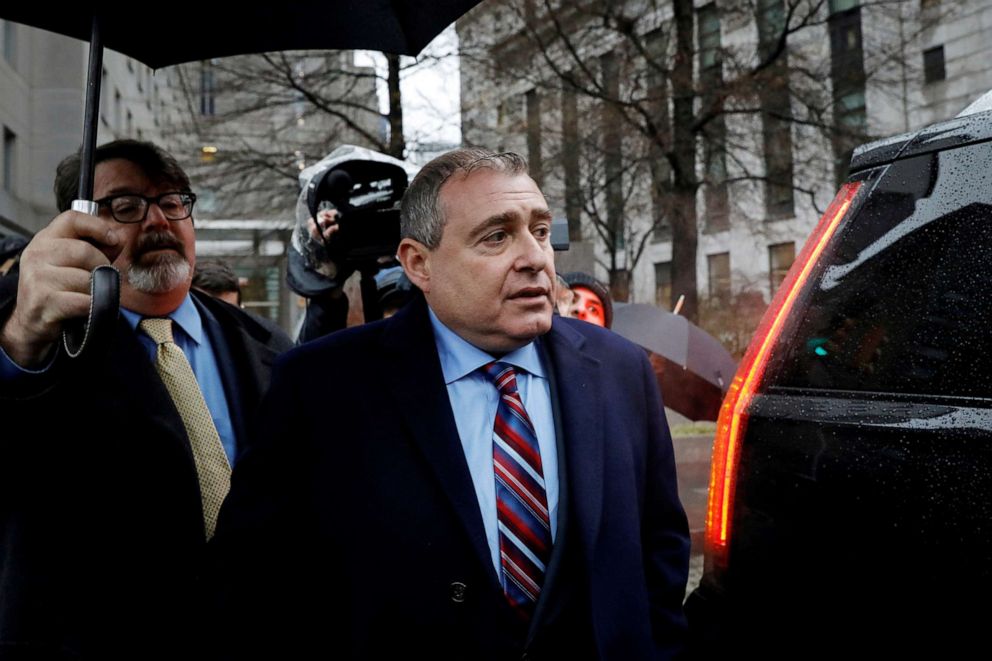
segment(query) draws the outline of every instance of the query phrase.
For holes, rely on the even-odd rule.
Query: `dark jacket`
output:
[[[237,467],[213,547],[218,577],[226,577],[222,632],[247,653],[277,658],[346,658],[519,659],[526,650],[529,659],[669,659],[682,649],[685,625],[681,606],[686,581],[689,543],[685,514],[678,500],[672,446],[655,381],[643,351],[616,335],[585,323],[557,318],[541,343],[549,361],[560,465],[559,531],[532,629],[521,629],[505,602],[493,567],[479,508],[446,391],[424,300],[420,298],[390,319],[341,332],[288,353],[278,364],[263,412],[262,435]]]
[[[189,658],[190,640],[203,631],[197,583],[205,544],[198,484],[191,451],[181,419],[147,355],[123,317],[109,351],[75,360],[60,355],[51,369],[51,383],[39,393],[16,392],[0,384],[0,526],[0,659],[127,659]],[[289,347],[238,309],[194,292],[194,297],[215,350],[240,448],[245,447],[249,417],[256,409],[277,353]],[[5,320],[13,302],[7,300],[0,310]]]

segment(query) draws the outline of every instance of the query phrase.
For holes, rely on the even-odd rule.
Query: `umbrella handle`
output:
[[[87,319],[73,319],[65,323],[62,335],[65,348],[70,357],[75,358],[93,352],[93,347],[105,347],[113,333],[119,313],[120,275],[116,267],[109,265],[100,265],[91,274],[91,303]]]
[[[67,321],[63,327],[63,343],[69,356],[75,358],[93,352],[92,347],[107,344],[112,336],[119,312],[120,290],[120,275],[116,268],[110,265],[102,265],[93,270],[90,281],[90,307],[87,318]],[[72,210],[96,216],[98,209],[95,202],[90,201],[93,195],[94,157],[98,126],[100,90],[102,79],[103,46],[100,15],[94,15],[92,19],[82,145],[80,157],[80,172],[77,199],[72,202]]]
[[[100,265],[92,271],[90,281],[90,306],[87,318],[70,320],[63,327],[62,339],[69,357],[77,358],[92,351],[92,347],[106,346],[113,334],[119,313],[120,293],[120,273],[113,265]],[[97,211],[95,203],[84,200],[73,200],[72,210],[95,215]]]

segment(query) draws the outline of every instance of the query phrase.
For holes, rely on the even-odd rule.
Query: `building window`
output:
[[[837,118],[840,125],[854,131],[864,131],[866,127],[866,104],[864,90],[853,91],[838,97],[836,106],[839,113]]]
[[[206,116],[213,116],[215,113],[215,99],[216,87],[215,74],[212,61],[201,61],[200,82],[200,114]]]
[[[769,271],[770,285],[772,296],[775,293],[784,280],[787,273],[795,259],[795,246],[794,242],[789,242],[769,246],[768,250],[769,254]]]
[[[759,50],[763,58],[775,57],[765,69],[765,77],[759,86],[759,94],[762,111],[763,146],[766,170],[765,191],[766,218],[770,220],[792,216],[794,212],[793,167],[793,147],[791,127],[791,105],[788,66],[788,55],[786,50],[778,51],[786,26],[783,0],[759,0],[757,19],[759,35]]]
[[[729,205],[727,185],[726,149],[727,131],[725,117],[721,114],[709,122],[703,133],[703,151],[705,179],[704,195],[706,212],[704,230],[708,232],[719,232],[729,229]],[[705,112],[720,101],[712,93],[719,93],[722,81],[720,18],[715,2],[700,8],[697,13],[698,28],[697,35],[701,81],[705,90],[701,97]]]
[[[793,162],[792,151],[791,123],[772,114],[765,114],[763,118],[763,135],[765,163],[766,167],[765,198],[766,217],[769,221],[794,216]]]
[[[16,70],[17,66],[17,27],[16,23],[9,21],[1,21],[3,24],[3,55],[10,67]]]
[[[730,253],[728,252],[707,255],[708,277],[708,294],[710,299],[715,301],[726,302],[731,298],[731,291]]]
[[[280,269],[268,266],[258,266],[253,268],[245,267],[235,269],[240,281],[244,307],[253,313],[266,318],[274,322],[278,322],[280,317]]]
[[[705,170],[707,184],[704,192],[706,215],[704,228],[709,234],[729,230],[729,198],[726,180],[727,173],[726,164],[726,142],[727,132],[725,122],[721,116],[711,122],[710,130],[704,132],[705,140],[704,148]]]
[[[929,84],[946,79],[946,75],[944,49],[943,45],[923,51],[924,77],[925,83]]]
[[[623,148],[621,131],[622,123],[622,115],[618,105],[620,98],[620,83],[619,62],[615,53],[609,52],[599,57],[604,95],[601,110],[602,145],[605,177],[604,183],[607,226],[609,243],[612,249],[623,249],[626,240],[625,231],[625,209],[623,189]]]
[[[517,95],[510,95],[502,100],[497,108],[497,120],[498,138],[497,151],[521,151],[514,144],[513,138],[520,135],[524,132],[524,110],[521,104],[522,97]]]
[[[543,174],[541,150],[541,114],[540,97],[537,90],[530,90],[525,97],[527,117],[527,139],[529,174],[540,187],[543,183]]]
[[[563,137],[562,152],[562,163],[564,176],[565,198],[564,202],[566,217],[568,221],[569,237],[571,241],[578,241],[582,240],[581,215],[583,205],[582,188],[580,177],[580,144],[577,97],[574,91],[567,89],[563,89],[561,98],[562,106],[562,133]]]
[[[134,129],[133,114],[129,109],[126,114],[126,131],[125,135],[129,138],[133,136]]]
[[[655,277],[655,298],[657,306],[667,310],[672,310],[672,289],[671,262],[654,263]]]
[[[702,7],[698,11],[698,42],[700,62],[700,68],[705,71],[720,67],[721,61],[720,51],[721,47],[720,21],[715,3],[711,3]]]
[[[833,141],[836,180],[840,182],[846,179],[853,149],[867,139],[867,127],[865,107],[865,96],[866,80],[862,42],[862,20],[857,0],[830,0],[829,28],[831,51],[831,76],[834,92],[834,113],[835,127]]]
[[[759,43],[762,56],[767,56],[772,48],[780,41],[786,28],[786,14],[783,0],[758,0],[756,7],[758,20],[757,24],[759,35]]]
[[[16,169],[16,134],[4,126],[3,133],[2,179],[3,190],[10,192],[14,192],[14,180]]]
[[[830,0],[829,5],[830,14],[833,14],[853,9],[859,6],[859,0]]]
[[[651,174],[652,186],[651,192],[652,202],[652,216],[653,224],[651,240],[655,242],[669,241],[672,237],[671,225],[668,212],[671,200],[671,169],[668,163],[660,153],[660,148],[652,144],[652,151],[657,152],[651,160],[649,165]]]
[[[653,223],[652,240],[657,242],[671,240],[671,226],[669,218],[672,171],[661,145],[670,139],[670,125],[669,96],[666,77],[659,72],[657,64],[667,62],[667,32],[659,28],[646,36],[646,54],[649,66],[648,83],[648,106],[659,128],[660,135],[651,141],[649,165],[651,178],[652,219]]]

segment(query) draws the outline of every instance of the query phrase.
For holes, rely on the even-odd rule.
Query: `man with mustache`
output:
[[[93,193],[98,207],[97,216],[67,210],[76,195],[81,158],[75,153],[58,165],[55,186],[59,215],[34,237],[21,255],[16,295],[0,304],[0,398],[5,425],[0,448],[0,657],[105,659],[186,658],[204,631],[198,582],[202,557],[228,484],[230,467],[247,442],[248,416],[257,406],[275,355],[289,346],[241,311],[190,289],[196,255],[192,212],[195,199],[188,178],[173,157],[151,143],[121,139],[96,149]],[[121,272],[121,314],[108,349],[71,359],[59,344],[64,321],[86,315],[90,304],[89,273],[96,266],[110,263]]]
[[[215,540],[217,577],[226,578],[224,630],[244,654],[261,658],[490,659],[669,659],[682,651],[685,627],[681,606],[688,572],[688,528],[677,494],[672,446],[653,373],[643,350],[608,331],[580,321],[552,316],[556,280],[550,236],[552,212],[520,155],[463,148],[438,157],[420,170],[403,197],[398,257],[409,279],[423,293],[390,319],[343,331],[288,352],[277,367],[263,411],[261,436],[237,467]]]

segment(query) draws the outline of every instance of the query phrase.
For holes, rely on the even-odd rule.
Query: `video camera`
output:
[[[290,287],[302,296],[313,297],[338,286],[354,271],[375,271],[383,259],[394,256],[400,240],[400,202],[409,182],[417,172],[416,168],[405,162],[371,150],[346,144],[336,149],[318,163],[303,170],[299,177],[301,189],[296,212],[297,219],[292,238],[287,279]],[[338,231],[326,242],[313,236],[309,226],[310,220],[326,209],[337,209]]]
[[[301,171],[299,178],[301,190],[297,203],[295,224],[289,253],[287,281],[291,289],[309,299],[341,286],[355,270],[363,273],[363,298],[375,296],[373,276],[395,256],[400,239],[400,203],[409,183],[418,172],[418,168],[406,162],[372,150],[344,144],[319,162]],[[323,209],[336,209],[339,230],[326,242],[311,234],[310,223]],[[565,218],[555,218],[552,223],[552,246],[556,251],[569,250],[568,223]]]

